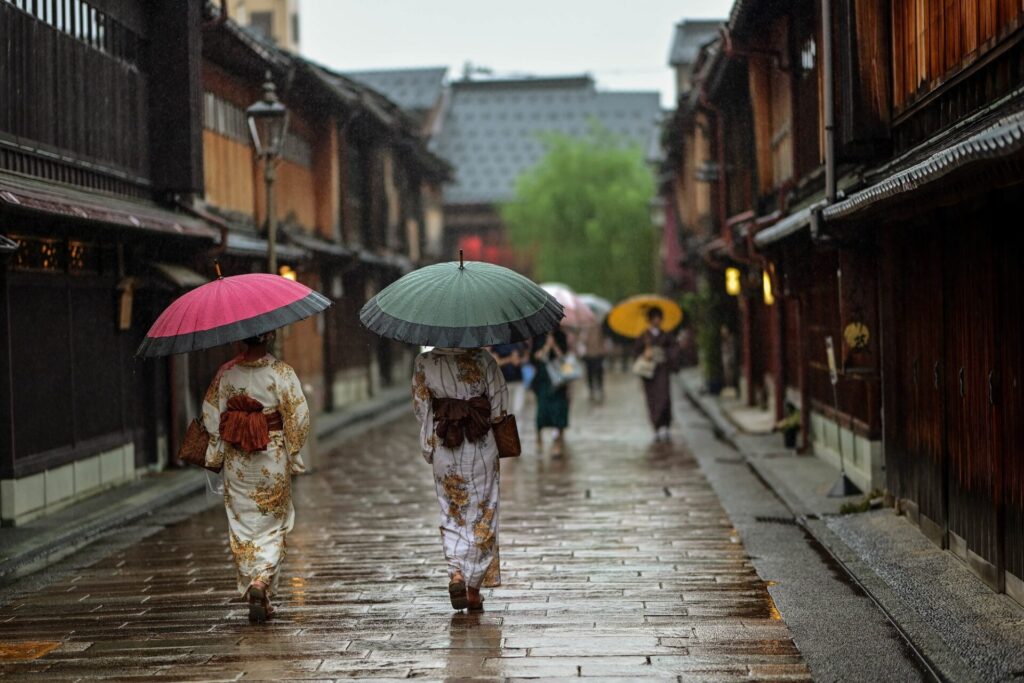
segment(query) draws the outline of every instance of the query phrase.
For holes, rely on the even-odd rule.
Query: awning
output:
[[[839,220],[886,200],[895,198],[921,188],[969,165],[980,161],[1006,158],[1020,153],[1024,148],[1024,110],[1003,117],[991,125],[961,141],[936,152],[923,161],[892,175],[884,180],[824,209],[822,215],[825,221]]]
[[[812,213],[826,204],[822,202],[817,202],[781,219],[773,225],[756,233],[753,239],[755,246],[759,248],[764,248],[789,236],[797,233],[809,227],[811,220]]]
[[[4,173],[0,173],[0,204],[25,210],[125,227],[215,240],[220,234],[198,219],[162,207],[154,202],[104,195],[64,185]]]
[[[412,262],[407,258],[403,256],[390,254],[379,254],[363,249],[359,250],[359,258],[364,264],[382,267],[396,269],[404,274],[412,270]]]
[[[153,262],[152,267],[170,282],[182,289],[191,289],[205,284],[210,281],[200,274],[184,266],[177,264]]]
[[[263,238],[253,235],[249,235],[237,232],[228,232],[226,252],[231,255],[253,257],[265,257],[267,253],[268,242]],[[278,243],[276,247],[276,253],[279,259],[294,260],[305,260],[309,254],[303,249],[298,247]]]
[[[309,250],[319,255],[343,259],[350,259],[358,255],[355,251],[340,244],[328,241],[303,232],[294,231],[287,233],[287,238],[298,246]]]

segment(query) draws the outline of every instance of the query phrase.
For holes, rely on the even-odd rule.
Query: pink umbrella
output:
[[[274,274],[254,273],[220,278],[190,291],[173,302],[158,318],[137,350],[136,356],[153,357],[199,350],[249,338],[284,326],[319,313],[332,305],[330,299],[298,282]]]
[[[597,325],[598,321],[588,305],[569,286],[559,283],[548,283],[540,285],[559,302],[563,307],[565,315],[561,322],[564,327],[581,328]]]

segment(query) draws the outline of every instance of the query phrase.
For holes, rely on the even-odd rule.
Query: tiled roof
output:
[[[512,198],[516,180],[521,173],[539,163],[545,155],[543,134],[558,133],[579,137],[587,135],[595,122],[628,143],[645,149],[660,114],[659,94],[655,92],[605,92],[596,90],[592,79],[584,77],[532,78],[478,81],[457,81],[452,84],[450,100],[440,132],[434,140],[434,150],[454,164],[456,179],[445,190],[445,202],[449,204],[499,202]]]
[[[381,93],[404,109],[413,112],[427,111],[434,107],[441,95],[447,71],[447,67],[430,67],[388,70],[353,71],[342,72],[347,76]]]
[[[717,37],[719,31],[724,25],[725,19],[710,19],[708,20],[685,20],[677,24],[675,33],[669,56],[669,64],[673,66],[689,64],[693,64],[696,60],[701,47]]]

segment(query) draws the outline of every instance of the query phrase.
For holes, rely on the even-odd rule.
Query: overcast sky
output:
[[[496,75],[592,73],[601,88],[621,90],[660,90],[665,107],[673,106],[674,92],[667,57],[675,23],[684,18],[714,18],[726,16],[734,0],[299,0],[301,48],[306,57],[341,70],[427,66],[449,66],[449,78],[460,77],[464,62],[492,69]]]

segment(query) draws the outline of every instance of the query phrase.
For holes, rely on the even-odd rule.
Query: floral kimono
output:
[[[203,405],[203,420],[210,437],[206,458],[207,465],[223,465],[224,495],[229,527],[231,549],[238,572],[238,589],[244,595],[254,580],[268,584],[270,594],[276,591],[280,565],[285,554],[286,536],[295,523],[291,494],[291,476],[306,471],[299,452],[305,442],[309,429],[308,407],[298,378],[290,366],[268,354],[256,361],[247,361],[237,358],[221,367],[206,394]],[[228,417],[240,419],[246,435],[230,444],[228,434],[239,431]],[[262,438],[253,443],[251,435],[262,431]],[[239,405],[249,411],[237,416]]]
[[[485,349],[436,349],[417,356],[412,386],[415,413],[421,424],[420,445],[424,457],[433,467],[437,496],[441,511],[441,535],[450,577],[461,571],[468,586],[475,588],[500,586],[498,535],[499,489],[499,459],[493,434],[488,428],[482,438],[474,442],[467,438],[454,448],[446,447],[439,436],[435,414],[435,399],[457,399],[482,405],[478,396],[489,402],[489,421],[493,422],[506,414],[508,400],[506,383],[499,366]]]

